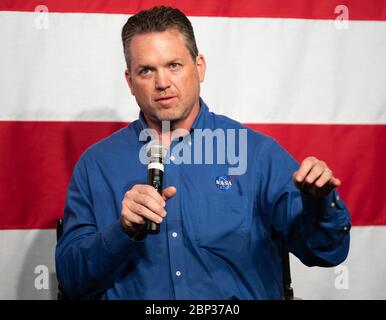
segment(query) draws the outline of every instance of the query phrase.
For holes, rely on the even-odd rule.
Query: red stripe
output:
[[[275,138],[284,147],[300,162],[306,157],[312,155],[325,161],[333,171],[335,176],[342,180],[342,185],[338,190],[350,210],[353,224],[361,226],[370,225],[386,225],[386,207],[384,203],[386,196],[386,189],[385,185],[386,171],[385,165],[386,161],[386,125],[316,125],[294,124],[251,124],[247,126],[262,132]]]
[[[83,151],[89,146],[124,125],[120,123],[60,122],[0,122],[0,178],[0,229],[13,229],[54,228],[56,219],[63,215],[63,210],[66,190],[74,165]]]
[[[47,0],[43,1],[37,0],[3,0],[0,6],[0,10],[15,11],[34,11],[37,6],[42,4],[48,7],[49,12],[71,12],[94,13],[117,13],[132,14],[143,9],[149,8],[155,5],[168,5],[179,8],[186,14],[190,16],[252,17],[294,18],[315,19],[329,19],[334,20],[339,14],[335,14],[335,8],[339,5],[346,5],[349,10],[349,20],[386,20],[386,4],[384,0],[287,0],[280,1],[276,0],[231,0],[227,1],[217,0],[141,0],[116,0],[112,1],[98,0]]]
[[[124,123],[104,122],[0,122],[0,214],[0,229],[13,229],[54,228],[56,218],[62,217],[66,189],[75,163],[86,147],[124,126]],[[351,210],[353,225],[386,225],[386,207],[383,202],[386,197],[386,189],[384,185],[386,156],[386,125],[332,125],[250,124],[249,127],[267,134],[275,138],[300,161],[308,155],[313,155],[326,161],[343,183],[339,191]]]

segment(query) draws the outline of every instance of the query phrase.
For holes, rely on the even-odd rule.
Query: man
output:
[[[75,298],[124,299],[282,299],[281,259],[277,237],[282,239],[292,253],[308,266],[333,266],[342,262],[348,254],[350,221],[349,213],[335,189],[341,183],[324,162],[310,156],[299,165],[273,139],[248,129],[228,118],[211,113],[200,96],[200,84],[204,79],[206,63],[203,55],[198,54],[192,27],[185,15],[178,10],[166,7],[156,7],[130,17],[121,31],[127,67],[125,74],[129,87],[141,110],[138,120],[88,149],[76,165],[68,190],[65,212],[65,231],[57,246],[56,263],[58,279],[67,294]],[[231,161],[212,163],[174,163],[173,148],[179,144],[197,155],[203,148],[197,148],[196,132],[221,130],[238,133],[241,138],[245,132],[246,141],[233,141],[240,154],[245,151],[246,169],[239,174],[229,176]],[[155,131],[169,149],[168,162],[165,167],[163,196],[147,184],[146,165],[141,162],[138,155],[147,142],[140,138],[146,128]],[[155,235],[144,232],[145,220],[160,224],[160,233]],[[177,129],[184,133],[180,139],[173,139],[170,133]],[[218,161],[221,152],[214,147],[213,155]],[[161,130],[164,121],[170,124],[170,130]],[[227,136],[226,147],[228,151],[232,135]]]

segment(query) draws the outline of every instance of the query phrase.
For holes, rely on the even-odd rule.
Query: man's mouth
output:
[[[158,102],[167,102],[172,100],[177,97],[175,96],[166,96],[164,97],[156,98],[155,101]]]

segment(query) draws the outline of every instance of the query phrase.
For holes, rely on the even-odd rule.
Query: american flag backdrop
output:
[[[352,223],[350,255],[340,266],[333,268],[309,268],[302,265],[296,257],[290,256],[295,295],[303,299],[386,299],[386,8],[386,0],[198,0],[194,1],[118,0],[114,1],[92,0],[0,0],[0,299],[55,299],[56,285],[54,258],[56,218],[62,217],[66,190],[75,163],[85,148],[137,118],[139,109],[129,91],[124,78],[125,64],[120,36],[121,29],[129,15],[143,9],[162,4],[180,8],[193,22],[199,51],[206,56],[208,67],[201,94],[211,111],[226,115],[275,138],[299,161],[311,154],[326,161],[343,184],[338,190],[351,211]]]

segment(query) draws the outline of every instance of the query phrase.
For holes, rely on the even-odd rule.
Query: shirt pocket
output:
[[[204,247],[221,250],[239,250],[240,247],[245,244],[247,236],[247,203],[243,201],[242,197],[236,194],[229,194],[225,193],[220,194],[214,193],[201,194],[198,198],[198,203],[195,209],[193,224],[196,242],[200,247]]]

